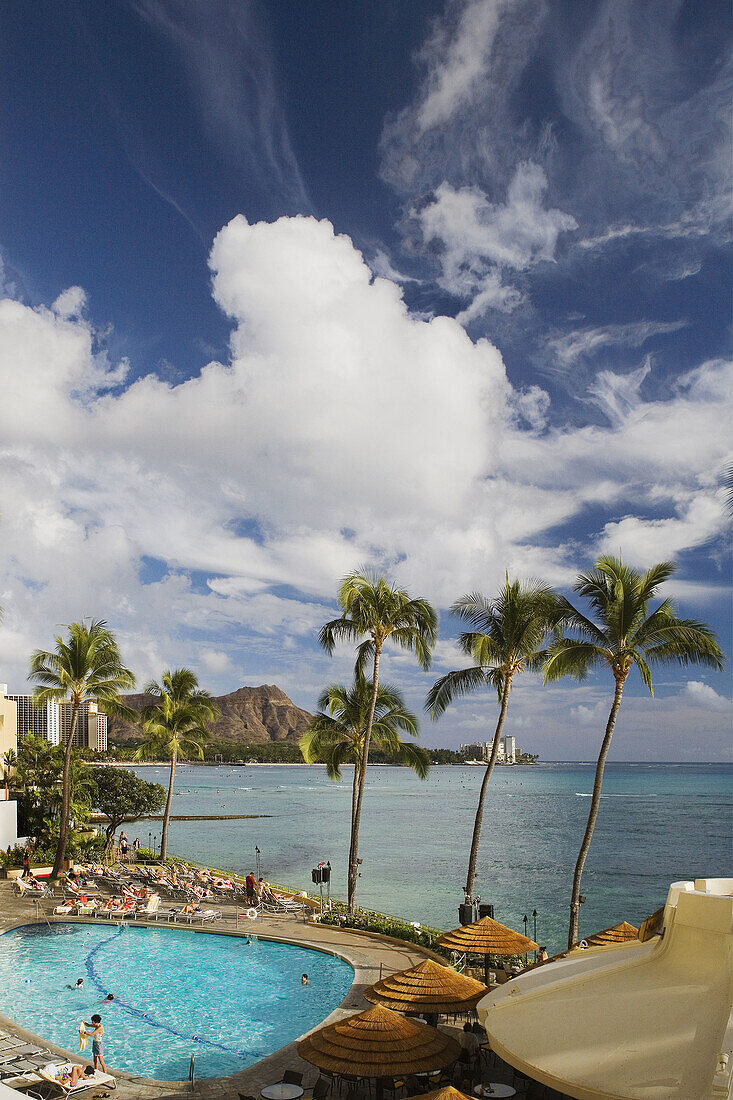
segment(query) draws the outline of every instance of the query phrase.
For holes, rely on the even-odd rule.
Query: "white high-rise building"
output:
[[[5,696],[17,704],[17,725],[18,737],[21,741],[29,735],[39,736],[57,746],[60,742],[60,723],[59,704],[54,701],[49,701],[41,707],[34,706],[31,695],[10,694]]]
[[[2,763],[2,770],[5,774],[5,762],[4,758],[6,753],[17,750],[17,704],[6,695],[7,685],[0,683],[0,759]],[[17,842],[17,805],[16,801],[6,798],[5,791],[6,785],[4,781],[0,789],[0,847],[5,848],[14,846]]]
[[[73,743],[78,746],[89,748],[95,751],[107,751],[107,715],[99,711],[97,700],[85,700],[80,706]],[[67,702],[59,704],[61,741],[66,745],[71,732],[73,705]]]

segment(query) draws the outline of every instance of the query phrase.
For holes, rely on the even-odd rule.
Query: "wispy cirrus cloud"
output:
[[[529,233],[543,224],[555,230],[555,247],[535,250],[536,260],[554,260],[559,279],[578,277],[585,286],[602,276],[596,265],[610,249],[617,263],[628,250],[636,280],[674,281],[700,274],[704,257],[730,239],[728,178],[730,60],[723,40],[716,51],[707,26],[679,28],[688,15],[680,2],[610,0],[565,10],[541,0],[454,0],[435,22],[414,61],[419,80],[413,99],[386,121],[382,139],[382,175],[403,199],[411,215],[403,223],[407,249],[439,273],[440,285],[462,300],[461,321],[476,327],[492,322],[527,354],[531,339],[543,345],[529,352],[541,361],[545,340],[532,289],[550,278],[542,262],[517,263],[515,254],[497,260],[496,216],[500,209],[512,213],[511,190],[527,164],[542,182],[543,204],[529,209]],[[690,48],[704,45],[711,58],[704,70],[693,64]],[[573,333],[567,333],[567,355],[573,358]],[[694,153],[687,138],[695,133]]]
[[[266,10],[254,0],[236,4],[223,0],[128,0],[143,26],[164,42],[181,67],[190,92],[190,107],[219,162],[229,170],[240,170],[248,188],[257,185],[261,201],[269,200],[273,208],[287,212],[310,211],[313,207],[293,148],[273,57]],[[151,143],[148,131],[110,86],[108,94],[124,146],[134,166],[144,180],[189,222],[197,235],[202,235],[199,220],[192,212],[184,181],[190,166],[179,162],[170,150]],[[197,159],[200,151],[190,146],[185,155]]]
[[[573,331],[551,338],[548,343],[553,356],[559,365],[566,368],[572,366],[579,360],[596,354],[608,346],[639,347],[655,336],[664,335],[678,331],[688,323],[682,319],[677,321],[667,322],[646,321],[591,327]]]

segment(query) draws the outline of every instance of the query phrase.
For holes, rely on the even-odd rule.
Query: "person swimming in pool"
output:
[[[74,986],[67,984],[66,989],[79,990],[83,989],[84,983],[84,978],[78,978]]]
[[[303,973],[301,979],[301,984],[304,985],[308,985],[309,983],[309,979],[307,973]]]

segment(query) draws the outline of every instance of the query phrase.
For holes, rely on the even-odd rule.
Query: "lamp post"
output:
[[[533,924],[533,938],[537,944],[537,921],[538,913],[535,907],[532,912]],[[537,961],[539,948],[535,948],[535,961]]]
[[[154,858],[154,853],[152,850],[152,831],[149,831],[148,838],[149,838],[148,843],[148,851],[152,853]]]
[[[261,855],[259,847],[255,844],[256,868],[256,872],[258,880],[262,877],[261,872]]]
[[[526,914],[523,916],[523,920],[525,932],[524,933],[526,938],[527,936],[528,917]],[[525,954],[525,965],[527,961],[527,956]]]

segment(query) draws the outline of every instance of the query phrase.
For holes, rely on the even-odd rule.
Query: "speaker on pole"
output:
[[[468,925],[475,922],[478,918],[478,911],[476,903],[464,903],[459,905],[459,921],[462,926]]]
[[[479,918],[489,917],[494,920],[494,905],[489,903],[481,903],[478,908]]]

